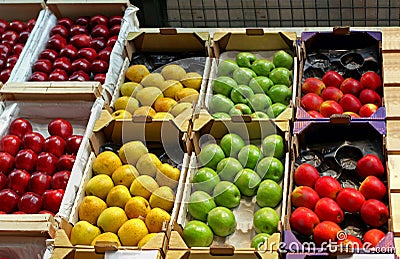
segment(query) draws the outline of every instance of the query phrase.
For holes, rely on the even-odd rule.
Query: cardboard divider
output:
[[[293,120],[294,104],[297,88],[299,60],[296,44],[296,33],[292,32],[269,32],[261,28],[259,29],[248,29],[244,32],[233,31],[231,32],[215,32],[212,41],[212,55],[214,58],[211,63],[211,68],[208,82],[205,94],[204,102],[198,104],[195,112],[195,116],[197,116],[202,108],[209,112],[211,99],[213,95],[213,82],[217,77],[218,65],[220,61],[227,59],[235,59],[235,56],[240,52],[251,52],[255,54],[257,58],[266,59],[272,61],[273,53],[279,50],[285,50],[291,53],[294,59],[293,66],[293,82],[291,87],[292,93],[292,99],[286,110],[273,120]],[[256,120],[249,115],[242,115],[247,121]],[[221,119],[219,120],[226,121],[230,119]]]

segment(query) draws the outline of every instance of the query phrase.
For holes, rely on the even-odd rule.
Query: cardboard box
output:
[[[74,224],[79,221],[78,212],[78,206],[85,196],[85,185],[91,178],[93,174],[92,169],[92,164],[96,155],[98,155],[102,146],[106,144],[120,145],[133,140],[140,140],[145,143],[150,152],[159,153],[165,152],[170,159],[178,163],[182,167],[178,186],[176,189],[176,200],[180,200],[184,181],[189,163],[189,157],[179,148],[185,145],[179,138],[180,143],[174,143],[174,147],[170,146],[162,142],[163,131],[154,130],[148,133],[152,136],[143,140],[138,131],[132,129],[134,122],[127,120],[121,123],[121,128],[114,125],[120,123],[115,121],[109,121],[108,113],[103,111],[102,115],[97,122],[92,135],[90,143],[90,151],[91,155],[87,161],[79,187],[77,189],[76,199],[68,200],[72,206],[71,215],[60,222],[60,229],[57,233],[54,242],[54,250],[52,258],[103,258],[105,253],[109,256],[116,256],[124,250],[124,254],[130,252],[129,256],[153,256],[150,258],[163,258],[165,254],[167,247],[169,231],[167,227],[155,237],[148,242],[145,246],[139,249],[137,246],[127,246],[117,247],[116,244],[104,242],[98,243],[94,246],[72,245],[69,239],[70,233]],[[171,221],[175,219],[178,209],[174,207],[171,213]],[[149,254],[145,253],[141,254],[142,251],[148,252],[153,251]]]
[[[254,29],[248,29],[244,32],[231,31],[229,32],[218,31],[213,34],[212,45],[212,52],[214,59],[213,59],[205,96],[204,102],[198,103],[199,105],[196,109],[196,114],[200,113],[200,109],[206,109],[210,114],[210,105],[213,94],[213,82],[218,76],[218,66],[221,61],[227,59],[235,60],[236,55],[240,52],[250,52],[256,55],[257,58],[262,59],[266,59],[272,61],[273,55],[277,50],[284,50],[288,52],[293,56],[294,60],[292,74],[293,72],[293,83],[291,87],[292,93],[292,99],[286,110],[273,120],[293,120],[293,110],[296,93],[297,82],[298,78],[298,69],[299,63],[298,58],[295,32],[270,32],[266,29],[256,28]],[[241,115],[246,121],[250,121],[253,119],[248,115]],[[229,119],[220,119],[223,121],[229,121]]]
[[[256,145],[260,145],[263,138],[271,134],[279,134],[284,138],[285,144],[285,150],[284,163],[285,169],[283,177],[279,184],[281,185],[283,192],[283,201],[275,208],[282,221],[284,218],[286,203],[288,178],[289,160],[289,122],[274,122],[270,120],[258,121],[254,121],[246,123],[224,122],[213,120],[208,114],[204,114],[198,119],[194,121],[199,123],[190,136],[193,142],[194,150],[192,154],[179,211],[176,222],[172,222],[172,231],[169,244],[169,249],[167,254],[167,258],[214,258],[214,256],[232,256],[235,258],[279,258],[278,249],[281,239],[281,224],[276,233],[272,234],[267,243],[262,247],[262,251],[257,251],[250,247],[250,242],[255,233],[253,225],[253,212],[259,208],[256,204],[255,197],[242,197],[240,205],[233,209],[237,223],[236,231],[231,235],[225,238],[218,237],[214,236],[213,244],[209,247],[196,247],[188,248],[181,235],[182,231],[186,224],[190,220],[190,216],[187,211],[188,200],[192,192],[192,187],[191,180],[198,167],[196,155],[199,155],[201,145],[205,145],[204,140],[218,143],[223,136],[228,133],[236,133],[242,136],[246,143],[251,143]]]
[[[341,73],[345,79],[351,77],[358,80],[363,73],[371,70],[377,72],[383,79],[384,84],[388,78],[386,71],[385,57],[382,66],[382,33],[378,31],[354,31],[347,27],[336,27],[333,31],[313,32],[303,32],[301,36],[301,56],[302,62],[299,71],[298,91],[296,101],[296,120],[305,120],[329,121],[329,118],[312,118],[299,103],[302,96],[301,86],[305,79],[309,77],[317,77],[321,79],[325,72],[332,69]],[[368,118],[351,118],[352,121],[361,120],[384,120],[386,116],[384,105]],[[384,97],[383,93],[380,93],[381,97]]]
[[[296,121],[294,125],[294,133],[292,145],[294,156],[290,172],[291,178],[289,181],[289,194],[295,187],[293,175],[296,165],[307,162],[316,164],[320,174],[336,176],[343,186],[352,187],[357,187],[361,182],[351,174],[356,170],[351,168],[345,169],[341,168],[340,162],[341,156],[348,155],[342,159],[351,159],[349,162],[358,160],[354,157],[362,156],[369,153],[374,153],[379,156],[382,161],[386,161],[385,140],[385,123],[381,121],[359,121],[343,123],[343,121],[330,122]],[[395,217],[395,209],[391,206],[390,195],[387,202],[390,214],[387,225],[383,226],[387,230],[387,234],[375,248],[370,248],[370,251],[364,247],[359,250],[350,250],[343,247],[342,249],[336,244],[331,244],[329,249],[326,244],[323,248],[317,246],[310,237],[301,239],[292,231],[289,223],[289,219],[293,209],[291,205],[291,198],[289,197],[286,215],[284,236],[285,246],[282,251],[289,253],[308,253],[313,255],[317,255],[321,253],[327,255],[342,255],[372,253],[393,253],[394,241],[393,242],[392,222]],[[352,226],[346,219],[339,225],[344,229]],[[303,152],[307,153],[303,156],[309,158],[300,160],[300,156]],[[383,181],[389,180],[389,175],[385,175]],[[344,153],[336,152],[343,147],[348,149],[342,149]],[[303,256],[297,258],[307,258]],[[360,227],[360,231],[364,230]],[[353,178],[348,177],[352,175]]]

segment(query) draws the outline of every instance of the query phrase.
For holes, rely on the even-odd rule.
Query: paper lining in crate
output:
[[[208,115],[208,119],[200,117],[194,121],[202,120],[202,125],[194,128],[191,136],[194,148],[186,180],[179,212],[176,223],[172,225],[173,231],[171,234],[167,258],[180,258],[188,256],[191,258],[204,257],[211,258],[216,255],[225,256],[230,255],[238,258],[251,256],[265,258],[280,258],[277,251],[281,238],[281,228],[279,223],[276,232],[272,233],[268,240],[261,246],[260,251],[250,247],[251,240],[255,235],[253,219],[254,212],[260,209],[256,202],[256,196],[251,197],[243,196],[242,195],[239,206],[233,209],[237,224],[233,233],[225,237],[219,237],[215,235],[210,247],[190,247],[184,242],[182,231],[190,220],[193,219],[188,212],[188,202],[194,187],[191,182],[198,169],[199,161],[197,156],[202,148],[208,143],[218,143],[225,134],[230,133],[235,133],[241,136],[247,144],[261,145],[262,140],[267,136],[274,134],[279,134],[283,139],[285,148],[282,161],[284,167],[281,179],[278,183],[282,189],[282,199],[274,209],[279,217],[279,222],[283,221],[286,204],[289,162],[289,121],[274,122],[270,120],[266,121],[238,122],[227,121],[225,122],[214,120]]]
[[[119,247],[117,243],[110,242],[96,242],[94,246],[86,245],[72,245],[69,238],[73,227],[79,220],[79,207],[81,202],[85,196],[85,189],[89,181],[94,174],[92,168],[93,162],[102,151],[111,151],[118,152],[121,145],[139,140],[147,146],[148,152],[152,152],[158,156],[162,162],[176,165],[180,170],[179,180],[174,184],[175,196],[175,200],[180,200],[184,181],[189,161],[188,155],[184,152],[185,146],[181,139],[174,139],[164,135],[160,128],[151,130],[147,132],[151,137],[147,135],[141,135],[138,129],[134,130],[129,124],[135,124],[131,121],[125,121],[121,127],[114,126],[115,121],[109,121],[108,113],[102,113],[106,117],[102,117],[98,120],[91,138],[90,158],[87,162],[83,176],[83,180],[80,184],[78,191],[77,198],[71,202],[73,206],[70,216],[62,221],[61,228],[57,233],[53,246],[54,246],[53,258],[57,258],[64,257],[68,255],[74,258],[102,258],[104,253],[116,256],[121,253],[131,256],[138,255],[141,251],[145,251],[141,256],[151,256],[147,250],[152,250],[154,258],[162,258],[166,250],[168,239],[167,240],[168,231],[166,221],[161,232],[158,233],[144,245],[140,248],[136,245],[123,245]],[[128,160],[129,163],[137,167],[140,174],[144,173],[138,163]],[[177,212],[177,208],[173,206],[171,214],[171,220],[175,219]],[[168,183],[161,184],[161,179],[159,180],[157,175],[157,181],[163,186]],[[169,138],[164,143],[162,138]]]
[[[336,27],[331,31],[303,32],[301,36],[300,49],[302,62],[299,71],[298,89],[296,101],[296,120],[305,120],[329,121],[329,114],[340,114],[344,112],[350,112],[351,120],[384,120],[386,116],[383,100],[384,96],[382,86],[388,78],[385,66],[385,58],[382,52],[382,33],[378,31],[358,31],[352,30],[348,27]],[[370,89],[363,94],[361,99],[360,92],[365,89]],[[326,93],[322,94],[327,87],[331,87]],[[305,99],[301,98],[309,94]],[[368,72],[367,76],[361,77]]]
[[[128,1],[121,0],[119,1],[87,1],[83,3],[82,1],[47,1],[46,15],[40,29],[40,37],[37,38],[32,46],[30,55],[26,55],[26,59],[22,62],[17,62],[18,70],[12,77],[12,82],[24,82],[28,81],[32,73],[32,66],[37,61],[40,54],[46,47],[46,44],[49,39],[51,29],[57,24],[57,20],[62,17],[67,17],[74,20],[80,16],[92,16],[98,14],[102,14],[107,16],[118,15],[123,16],[121,27],[118,35],[118,39],[112,49],[105,80],[103,87],[103,96],[108,97],[107,92],[112,91],[115,85],[123,63],[123,52],[126,38],[129,32],[138,31],[138,21],[136,16],[137,8],[129,4]]]
[[[143,106],[151,106],[153,110],[149,113],[145,112],[135,112],[137,107],[126,109],[132,114],[133,118],[142,116],[147,113],[147,120],[157,123],[173,119],[183,120],[187,124],[191,116],[192,111],[196,104],[203,99],[210,67],[209,50],[209,32],[181,32],[177,29],[159,29],[158,33],[153,30],[141,29],[140,32],[130,33],[126,45],[125,59],[124,64],[110,102],[110,105],[114,111],[121,108],[121,104],[116,103],[119,97],[124,95],[136,99],[129,101],[135,103],[139,108]],[[129,79],[125,77],[126,72],[131,65],[145,65],[147,69],[151,74],[148,78],[144,77],[143,79],[137,78],[142,82],[140,86],[132,86],[132,90],[122,94],[121,89],[125,87],[123,83],[132,84]],[[196,82],[190,87],[182,87],[185,85],[183,76],[190,72],[200,74],[201,78],[196,77]],[[168,65],[177,65],[182,68],[175,68],[172,75],[163,74],[163,69]],[[177,94],[178,89],[182,89],[186,94]],[[167,98],[156,101],[160,95]],[[142,89],[149,88],[140,93],[138,92]],[[152,87],[153,93],[150,92],[149,87]],[[181,82],[175,82],[181,78]],[[166,81],[166,79],[173,80],[175,81]],[[149,90],[148,94],[144,93]],[[156,115],[152,114],[156,111]]]
[[[389,190],[380,189],[376,187],[375,194],[381,193],[381,197],[372,198],[373,193],[368,192],[369,196],[359,187],[364,180],[361,176],[361,168],[356,162],[367,159],[367,155],[373,155],[381,160],[384,171],[380,177],[381,185],[388,186],[387,181],[390,181],[387,169],[385,169],[386,152],[384,148],[385,138],[385,123],[381,121],[355,121],[351,123],[345,121],[327,122],[305,121],[296,121],[294,127],[294,134],[292,144],[292,149],[294,153],[290,173],[291,177],[289,181],[289,197],[285,222],[284,240],[285,244],[281,251],[290,254],[294,259],[297,252],[302,259],[307,255],[316,255],[331,256],[351,254],[369,254],[374,253],[394,254],[394,245],[392,228],[393,210],[390,199]],[[294,206],[293,199],[301,196],[292,195],[293,189],[300,193],[302,189],[312,197],[312,189],[323,197],[330,197],[329,201],[335,202],[342,213],[331,211],[329,215],[337,215],[337,225],[340,230],[336,233],[334,237],[326,236],[327,240],[322,237],[312,239],[308,233],[309,229],[305,224],[303,229],[300,219],[291,218],[296,209],[296,215],[300,216],[302,212],[310,211],[307,217],[313,223],[312,214],[319,220],[313,226],[313,234],[317,232],[315,226],[319,226],[321,222],[335,221],[324,214],[320,209],[316,210],[316,206],[321,207],[323,203],[318,204],[319,198],[312,209],[311,197],[309,204],[303,203],[297,198],[296,202],[298,207]],[[345,204],[351,197],[345,198],[346,192],[356,189],[351,193],[358,193],[366,200],[388,207],[386,218],[382,213],[382,222],[377,223],[366,216],[361,217],[361,213],[365,213],[363,208],[356,209],[355,213],[350,211],[357,207],[357,203],[352,203],[352,208]],[[297,185],[300,175],[295,179],[295,170],[306,163],[311,172],[312,165],[325,180],[316,182],[314,187],[310,187],[311,183],[301,187]],[[374,244],[363,239],[364,234],[370,229],[377,229],[383,231],[383,238]],[[333,199],[331,193],[322,194],[322,188],[328,189],[327,185],[323,185],[323,181],[332,181],[332,186],[336,186],[333,182],[337,181],[341,187]],[[345,241],[354,242],[350,235],[359,238],[362,245],[352,243],[350,248]],[[332,225],[332,231],[338,231],[337,227]],[[335,204],[331,204],[329,208],[333,208]],[[331,180],[330,176],[338,180]],[[333,187],[331,192],[337,189]],[[302,197],[307,197],[305,193]]]
[[[206,92],[205,101],[195,110],[205,109],[210,113],[216,113],[217,119],[224,120],[229,120],[229,114],[232,118],[239,116],[247,117],[246,121],[255,118],[267,117],[279,120],[293,120],[293,110],[296,93],[298,68],[298,61],[296,43],[296,33],[286,32],[271,32],[261,29],[246,29],[246,32],[215,32],[212,41],[213,60],[207,87]],[[280,50],[284,50],[293,57],[293,63],[290,67],[291,71],[290,82],[285,82],[291,93],[284,98],[279,97],[285,94],[286,88],[270,91],[274,83],[271,79],[267,78],[275,66],[272,63],[274,54]],[[247,65],[246,69],[253,67],[258,73],[247,77],[242,72],[242,76],[237,72],[232,75],[232,72],[237,69],[237,66],[229,67],[230,63],[224,60],[235,60],[238,54],[244,55],[242,52],[254,54],[257,61],[250,60],[249,62],[257,65]],[[219,103],[223,102],[227,103],[226,108],[213,104],[215,93],[225,95],[229,100],[220,96],[223,100],[214,102]],[[260,99],[252,101],[253,94],[266,94],[269,100]],[[217,78],[226,89],[214,88],[214,83]],[[263,107],[255,107],[259,104],[264,102],[270,102],[270,104]],[[242,85],[239,88],[230,90],[227,84],[233,84],[233,89],[238,85]],[[276,81],[276,85],[284,85],[283,81]],[[263,114],[255,114],[254,111],[263,112]],[[275,91],[280,91],[279,95],[272,93]],[[233,105],[241,112],[232,109]],[[271,105],[271,100],[277,104]],[[250,79],[256,75],[256,79]],[[245,88],[243,85],[251,86]],[[244,67],[245,63],[239,66]],[[220,116],[222,111],[224,116]],[[252,90],[247,93],[249,88]],[[245,72],[251,72],[247,69]],[[230,98],[234,101],[232,104]]]
[[[36,19],[35,25],[30,33],[25,45],[22,50],[19,54],[18,60],[24,60],[29,54],[34,46],[32,42],[35,42],[36,38],[40,36],[40,29],[41,25],[44,21],[44,18],[46,13],[44,1],[40,0],[27,1],[23,2],[19,1],[11,1],[5,0],[0,3],[0,19],[10,22],[16,20],[26,23],[31,19]],[[12,70],[5,74],[0,77],[8,78],[4,83],[8,81],[12,78],[12,74],[19,70],[18,69],[15,62],[11,68]],[[7,70],[6,65],[6,61],[5,59],[0,72]],[[10,53],[7,57],[12,57],[16,53]],[[13,47],[18,43],[20,43],[18,39],[17,41]],[[7,54],[7,51],[3,52]]]

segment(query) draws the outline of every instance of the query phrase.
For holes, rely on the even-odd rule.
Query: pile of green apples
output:
[[[292,71],[293,65],[293,57],[282,49],[274,53],[272,61],[265,59],[258,59],[253,53],[247,52],[241,52],[236,55],[236,60],[223,60],[219,61],[217,78],[213,82],[213,94],[209,106],[212,116],[217,119],[229,118],[233,115],[239,115],[248,114],[255,118],[275,118],[285,110],[289,104],[292,96],[292,88],[291,88],[293,77]]]
[[[252,224],[256,234],[251,241],[251,247],[257,249],[277,230],[280,218],[276,210],[282,200],[283,192],[280,183],[283,177],[285,149],[283,138],[277,134],[271,134],[264,138],[260,147],[253,144],[246,144],[238,134],[228,133],[221,139],[219,145],[214,143],[208,144],[203,147],[197,157],[199,165],[198,169],[191,177],[192,191],[188,201],[188,211],[191,220],[185,226],[183,232],[183,239],[189,247],[206,247],[211,245],[215,236],[226,237],[236,232],[237,220],[242,221],[244,216],[238,217],[242,210],[248,211],[250,202],[254,207]]]

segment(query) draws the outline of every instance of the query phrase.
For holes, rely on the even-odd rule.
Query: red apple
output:
[[[9,134],[3,137],[0,142],[0,151],[2,152],[6,152],[13,156],[15,156],[18,152],[21,146],[22,142],[18,136]]]
[[[48,123],[48,131],[50,135],[56,135],[62,137],[63,139],[67,139],[68,137],[72,136],[73,132],[73,128],[71,124],[67,120],[60,118],[56,118],[58,119],[54,119]]]
[[[15,157],[15,168],[17,169],[21,169],[25,170],[30,173],[32,173],[35,169],[36,162],[38,157],[36,153],[33,150],[29,149],[23,149],[19,151]]]
[[[295,230],[300,233],[306,235],[310,235],[313,233],[315,226],[317,226],[320,222],[320,221],[317,215],[311,210],[307,208],[303,207],[299,207],[293,211],[290,217],[290,224],[292,229]]]
[[[67,72],[61,69],[57,68],[51,72],[48,78],[49,81],[66,81],[68,80],[68,76]]]
[[[343,93],[342,92],[339,88],[332,86],[328,86],[322,91],[321,96],[324,101],[329,100],[333,100],[337,102],[343,97]]]
[[[97,59],[100,59],[108,62],[109,61],[112,50],[112,48],[111,47],[107,47],[103,49],[98,53]]]
[[[360,210],[361,217],[365,223],[373,227],[378,227],[382,226],[387,223],[389,217],[389,213],[388,209],[385,204],[378,200],[374,199],[369,199],[364,203]]]
[[[96,25],[93,29],[92,27],[91,33],[91,37],[94,38],[101,37],[108,38],[109,36],[109,31],[107,27],[107,26],[98,24],[100,25]]]
[[[42,151],[42,147],[44,143],[44,138],[40,133],[36,132],[32,132],[25,134],[22,141],[23,142],[23,146],[25,149],[29,149],[33,150],[35,153],[39,153]]]
[[[100,25],[107,26],[109,21],[109,20],[106,16],[102,15],[96,15],[94,16],[90,19],[90,20],[89,24],[91,28],[94,28],[95,26]]]
[[[373,154],[367,154],[357,162],[356,166],[356,170],[359,175],[363,178],[364,178],[371,175],[378,177],[379,177],[383,176],[385,171],[382,163],[379,157]]]
[[[90,41],[89,46],[89,47],[94,49],[95,50],[97,51],[95,52],[99,52],[106,47],[106,40],[104,38],[98,37],[100,38],[95,38]]]
[[[18,205],[19,210],[25,213],[29,214],[33,214],[37,213],[41,210],[42,204],[42,196],[39,195],[33,192],[26,192],[21,196],[19,200]]]
[[[24,47],[24,44],[20,43],[17,44],[13,46],[12,54],[16,55],[20,55]]]
[[[15,169],[8,175],[8,187],[14,191],[19,195],[21,195],[25,193],[29,183],[30,175],[27,171],[23,170]]]
[[[342,94],[352,94],[356,96],[358,96],[360,92],[364,89],[363,85],[357,80],[352,78],[348,78],[344,80],[340,86],[340,90],[344,93]]]
[[[364,234],[363,239],[364,243],[368,243],[371,244],[372,247],[374,247],[385,237],[385,233],[382,231],[378,229],[370,229]]]
[[[52,49],[58,52],[66,46],[64,45],[67,45],[66,39],[61,36],[62,35],[57,34],[52,36],[51,36],[49,40],[47,41],[46,48]]]
[[[6,58],[12,53],[12,46],[10,44],[6,43],[1,43],[0,46],[0,54]]]
[[[9,23],[6,21],[2,19],[0,19],[0,34],[7,30],[9,26]]]
[[[360,193],[368,200],[369,199],[374,199],[381,200],[385,197],[387,193],[387,189],[384,183],[378,178],[374,176],[367,176],[361,184],[359,188]]]
[[[343,111],[348,111],[356,113],[358,113],[362,105],[358,98],[352,94],[344,94],[342,98],[340,99],[339,104],[343,109]]]
[[[335,223],[330,221],[323,221],[315,227],[313,234],[314,240],[318,247],[319,246],[324,242],[335,242],[337,239],[337,233],[343,230]]]
[[[56,166],[58,159],[56,156],[51,153],[47,152],[43,152],[38,155],[38,156],[36,164],[36,171],[37,171],[43,172],[49,175],[53,175],[56,170]]]
[[[67,17],[63,17],[63,18],[58,19],[57,24],[60,25],[61,25],[68,29],[71,28],[71,27],[74,23],[71,19]]]
[[[294,189],[291,194],[291,201],[293,206],[298,207],[305,207],[313,210],[315,205],[319,199],[319,197],[317,193],[311,188],[307,186],[299,186]]]
[[[357,249],[361,249],[363,248],[363,244],[360,239],[350,234],[347,234],[345,239],[342,239],[338,238],[338,245],[342,246],[343,247]]]
[[[0,71],[4,69],[5,68],[7,63],[6,64],[6,59],[4,57],[0,56]]]
[[[97,81],[101,83],[102,84],[104,84],[106,78],[106,74],[96,74],[94,77],[94,81]]]
[[[361,118],[359,117],[361,116],[356,113],[348,111],[342,113],[345,114],[349,115],[353,118]]]
[[[301,98],[300,103],[303,108],[307,111],[313,110],[315,111],[319,111],[319,109],[324,100],[318,95],[314,93],[307,93]]]
[[[96,51],[92,48],[83,48],[79,50],[77,54],[77,58],[81,58],[85,59],[89,61],[93,61],[97,56],[97,55]]]
[[[72,37],[79,34],[88,34],[88,31],[86,27],[81,25],[72,25],[70,29],[70,37]]]
[[[49,62],[54,62],[58,56],[58,52],[52,49],[46,49],[42,51],[39,56],[39,59],[47,59],[51,61]]]
[[[27,214],[24,212],[20,211],[16,211],[11,214]]]
[[[36,18],[32,18],[34,19],[30,19],[26,24],[28,31],[29,31],[31,32],[36,24]]]
[[[64,170],[65,171],[61,171],[57,172],[53,175],[51,185],[53,189],[61,189],[65,190],[67,186],[71,173],[70,171]]]
[[[29,79],[29,81],[47,81],[48,77],[46,73],[37,71],[38,72],[33,72]]]
[[[91,64],[88,60],[81,58],[80,58],[73,61],[71,67],[71,72],[75,72],[81,70],[86,73],[89,74],[90,72]]]
[[[5,83],[7,82],[11,74],[12,70],[11,68],[7,68],[3,70],[0,73],[0,82]]]
[[[42,172],[36,172],[32,174],[29,181],[28,188],[30,191],[38,194],[41,195],[47,190],[50,189],[52,176]]]
[[[43,72],[47,74],[49,74],[52,70],[52,64],[49,60],[43,59],[39,59],[34,63],[32,71],[34,72],[39,71]]]
[[[116,25],[120,25],[122,21],[122,16],[120,15],[114,15],[116,16],[111,16],[109,19],[109,27],[112,27]]]
[[[75,155],[77,154],[81,143],[83,138],[83,136],[79,135],[73,135],[69,137],[66,140],[65,152],[68,154]]]
[[[294,173],[294,180],[297,186],[307,186],[313,188],[314,188],[316,182],[320,177],[318,170],[313,166],[309,164],[305,163],[303,163],[297,167]]]
[[[70,71],[72,64],[71,66],[70,58],[63,56],[61,56],[54,61],[53,66],[54,69],[59,69],[64,71],[68,74],[69,70]]]
[[[73,166],[75,162],[76,156],[74,155],[64,154],[59,157],[56,164],[56,170],[59,171],[63,171],[67,170],[68,171],[72,171]]]
[[[118,36],[121,26],[122,25],[114,25],[109,31],[109,36]]]
[[[45,191],[42,197],[43,197],[43,207],[44,209],[54,213],[57,213],[60,207],[64,193],[64,190],[60,189],[56,189],[58,190],[49,190]]]
[[[369,117],[373,115],[378,109],[378,105],[377,107],[376,105],[371,103],[366,103],[368,104],[365,104],[360,108],[359,113],[361,117]]]
[[[354,213],[358,212],[365,202],[365,198],[364,197],[360,192],[353,188],[343,188],[339,193],[336,198],[336,201],[343,210],[349,212]]]
[[[59,136],[53,135],[54,136],[49,136],[49,137],[45,139],[45,142],[43,147],[43,151],[51,153],[57,157],[61,156],[64,152],[65,146],[65,142],[63,138]]]
[[[75,47],[79,49],[87,47],[89,47],[90,41],[91,41],[91,37],[89,35],[83,34],[78,34],[71,37],[70,43],[75,46]]]
[[[14,191],[10,189],[4,189],[0,191],[0,211],[2,211],[6,213],[10,213],[16,210],[17,208],[19,198],[18,194]]]
[[[45,210],[42,210],[37,213],[39,214],[49,214],[53,216],[54,218],[55,214],[49,211]]]
[[[112,36],[108,38],[106,45],[108,47],[113,47],[117,41],[118,40],[118,36]]]
[[[73,45],[69,44],[68,43],[60,52],[60,57],[65,57],[70,59],[74,59],[77,55],[78,51]]]
[[[1,173],[0,174],[0,190],[4,189],[7,185],[7,176],[5,174]]]
[[[1,35],[2,43],[6,43],[12,46],[16,44],[18,42],[19,38],[19,34],[17,32],[11,31],[6,31]]]
[[[80,16],[82,17],[78,17],[75,21],[75,25],[76,24],[84,26],[88,26],[89,25],[90,17],[86,16]]]
[[[376,73],[372,71],[367,71],[369,72],[364,73],[361,78],[360,81],[364,88],[370,89],[375,91],[379,90],[382,86],[382,82],[380,76]]]
[[[9,56],[6,62],[6,68],[8,68],[12,69],[15,65],[19,57],[18,55],[12,55],[10,56]]]
[[[359,100],[360,100],[362,104],[372,103],[378,106],[381,106],[382,103],[381,98],[379,94],[373,90],[369,89],[363,89],[360,94],[359,96]]]
[[[81,70],[73,72],[71,76],[69,77],[69,81],[89,81],[90,79],[89,75]]]
[[[30,34],[30,32],[28,31],[24,31],[19,34],[19,38],[18,42],[24,44],[26,43]]]
[[[341,84],[344,80],[343,76],[338,73],[338,72],[332,70],[327,72],[326,72],[322,78],[322,80],[327,87],[332,87],[339,88]],[[337,99],[336,101],[338,101]]]
[[[15,161],[14,157],[10,154],[6,152],[0,152],[0,173],[2,173],[6,175],[8,175],[14,167],[15,163]]]
[[[91,71],[96,74],[102,73],[106,73],[108,70],[108,62],[107,62],[103,60],[94,60],[92,63],[91,67]]]
[[[322,176],[315,182],[315,186],[314,188],[315,190],[318,194],[320,198],[327,197],[334,199],[335,199],[340,190],[342,189],[340,183],[334,178],[330,176]]]
[[[16,20],[14,20],[9,23],[9,29],[13,30],[14,31],[19,33],[23,32],[26,28],[26,26],[22,21]]]
[[[56,25],[51,29],[50,33],[50,37],[51,36],[58,34],[63,37],[63,38],[68,39],[69,33],[68,29],[62,25]]]
[[[314,211],[317,215],[321,222],[322,221],[331,221],[337,223],[335,224],[340,224],[344,219],[344,214],[342,210],[339,206],[333,199],[326,197],[319,199],[318,201],[315,205]]]
[[[320,113],[325,117],[330,117],[331,115],[338,114],[342,114],[343,112],[343,108],[335,101],[331,100],[327,100],[322,103],[320,107]]]

